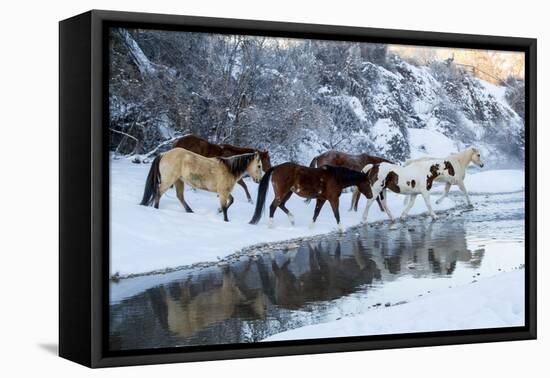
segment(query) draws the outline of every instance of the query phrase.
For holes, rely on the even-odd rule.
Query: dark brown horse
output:
[[[309,166],[313,168],[316,167],[320,167],[324,165],[329,165],[343,167],[360,172],[366,164],[379,164],[383,162],[393,163],[386,159],[366,154],[365,153],[356,155],[333,150],[331,150],[319,155],[312,160]],[[351,203],[350,212],[353,208],[356,212],[360,194],[356,191],[354,191]],[[377,202],[382,212],[384,211],[383,207],[381,203],[381,198],[377,198]]]
[[[373,198],[367,175],[344,167],[338,167],[326,165],[319,168],[311,168],[288,162],[272,168],[267,171],[260,182],[255,212],[249,224],[257,224],[262,215],[269,182],[271,177],[275,196],[270,208],[270,225],[272,225],[274,212],[278,207],[286,213],[291,223],[294,224],[294,218],[291,212],[284,206],[293,193],[308,199],[317,198],[312,226],[316,220],[323,205],[328,199],[330,203],[339,228],[341,229],[339,210],[339,198],[343,189],[350,186],[357,186],[361,192],[368,198]]]
[[[261,151],[256,149],[243,147],[234,146],[229,144],[217,144],[211,143],[204,139],[191,134],[182,137],[175,141],[172,148],[180,147],[206,157],[229,157],[248,153],[259,152],[264,172],[272,168],[268,151]],[[252,204],[252,199],[245,183],[241,178],[237,183],[242,186],[245,191],[248,201]]]

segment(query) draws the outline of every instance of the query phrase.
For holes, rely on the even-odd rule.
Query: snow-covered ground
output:
[[[524,286],[525,278],[523,268],[453,288],[438,290],[408,303],[387,307],[381,306],[361,314],[334,321],[302,327],[270,336],[263,341],[323,338],[420,332],[524,326]]]
[[[329,204],[324,206],[314,228],[309,228],[314,207],[314,201],[308,205],[298,196],[292,196],[287,205],[296,217],[296,226],[291,226],[285,214],[279,210],[275,213],[275,228],[267,228],[267,213],[258,225],[248,225],[255,207],[246,201],[243,189],[237,185],[234,190],[235,202],[228,212],[230,222],[226,223],[217,211],[219,204],[216,194],[203,191],[186,190],[185,196],[194,213],[186,213],[176,197],[173,188],[162,197],[159,210],[139,205],[150,164],[134,164],[126,159],[111,160],[111,275],[117,273],[122,276],[171,268],[207,261],[215,261],[248,246],[260,243],[280,241],[336,231],[336,223]],[[471,191],[479,193],[509,192],[523,189],[523,171],[489,171],[467,175],[466,184]],[[351,193],[344,193],[339,204],[343,226],[348,227],[361,223],[362,210],[366,200],[361,199],[359,212],[348,212]],[[389,195],[387,202],[397,216],[403,208],[403,196]],[[374,204],[369,214],[369,222],[388,219]],[[416,201],[410,215],[427,212],[423,201]],[[447,198],[441,205],[434,205],[436,211],[449,209],[456,205]],[[250,191],[255,200],[257,187],[252,181],[246,181]],[[271,189],[266,202],[267,208],[272,199]]]
[[[492,193],[510,193],[524,190],[525,186],[525,178],[524,171],[520,170],[490,170],[486,171],[481,170],[474,174],[466,175],[465,180],[465,184],[468,192],[473,194]],[[454,190],[459,190],[455,185]]]

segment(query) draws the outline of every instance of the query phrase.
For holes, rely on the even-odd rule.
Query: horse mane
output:
[[[367,175],[361,172],[360,172],[341,166],[324,165],[320,168],[327,171],[334,176],[339,180],[344,181],[356,181],[365,179]]]
[[[235,177],[240,176],[247,168],[250,163],[254,158],[256,154],[255,152],[249,153],[239,155],[235,155],[230,157],[217,157],[218,160],[223,163],[230,173]]]

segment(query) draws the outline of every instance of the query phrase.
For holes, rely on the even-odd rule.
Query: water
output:
[[[305,242],[290,249],[269,251],[256,256],[244,256],[233,259],[229,263],[153,276],[138,277],[111,283],[110,328],[110,349],[115,350],[256,342],[276,333],[306,325],[329,321],[366,312],[375,307],[398,305],[435,291],[450,288],[513,269],[524,263],[524,193],[472,196],[475,209],[458,208],[450,211],[435,222],[420,216],[392,225],[386,223],[356,228],[336,237],[332,235]],[[452,198],[458,203],[463,203],[463,197]]]

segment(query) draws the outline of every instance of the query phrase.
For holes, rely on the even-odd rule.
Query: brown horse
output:
[[[227,211],[233,202],[232,191],[236,182],[247,172],[255,182],[259,182],[262,176],[262,169],[261,160],[258,152],[227,157],[208,158],[182,148],[175,148],[156,157],[151,166],[146,182],[141,205],[148,206],[154,203],[154,207],[158,209],[161,196],[174,184],[176,187],[177,196],[187,212],[193,212],[184,198],[184,184],[188,184],[195,188],[218,193],[221,208],[224,216],[224,220],[228,222]]]
[[[367,175],[344,167],[324,166],[320,168],[312,168],[301,166],[295,163],[287,162],[272,168],[266,172],[259,185],[256,209],[250,224],[257,224],[262,215],[269,182],[271,177],[275,198],[270,207],[270,225],[272,225],[274,212],[278,206],[286,213],[291,223],[294,224],[294,218],[291,212],[284,206],[293,193],[308,199],[317,198],[313,219],[312,226],[316,220],[323,205],[328,199],[330,203],[339,228],[342,230],[339,212],[339,198],[343,189],[350,186],[357,186],[361,192],[368,198],[373,198]]]
[[[364,153],[355,155],[333,150],[330,150],[319,155],[312,160],[309,166],[313,168],[316,167],[320,167],[324,165],[329,165],[343,167],[360,172],[366,164],[379,164],[383,162],[392,163],[389,160]],[[350,208],[350,212],[353,209],[357,211],[360,193],[354,189]],[[376,199],[381,211],[385,212],[381,202],[382,196]]]
[[[173,143],[173,148],[180,147],[206,157],[229,157],[242,154],[258,152],[261,159],[264,172],[271,168],[271,164],[268,151],[262,151],[251,148],[239,147],[228,144],[223,144],[217,145],[195,135],[190,134],[180,138]],[[242,186],[245,191],[247,198],[250,203],[253,203],[247,187],[242,178],[237,183]]]

